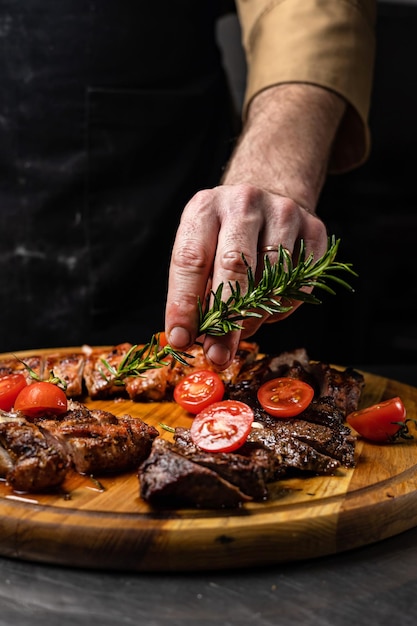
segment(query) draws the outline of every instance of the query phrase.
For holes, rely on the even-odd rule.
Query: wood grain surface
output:
[[[114,477],[96,476],[97,481],[72,473],[59,493],[51,495],[14,494],[4,482],[0,483],[0,554],[5,557],[87,568],[138,571],[180,571],[251,567],[305,559],[341,552],[378,541],[417,526],[417,440],[391,445],[370,444],[358,439],[356,469],[340,470],[335,477],[294,478],[280,481],[271,485],[269,502],[247,504],[237,510],[154,510],[139,498],[139,484],[135,473]],[[156,426],[163,437],[171,438],[170,434],[160,428],[160,424],[189,426],[191,417],[174,403],[136,403],[118,400],[86,401],[85,405],[105,409],[117,415],[128,413]],[[398,395],[403,399],[409,417],[417,418],[417,388],[364,372],[366,384],[361,404],[365,406]]]

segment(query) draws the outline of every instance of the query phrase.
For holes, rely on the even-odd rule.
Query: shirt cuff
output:
[[[343,172],[357,167],[367,159],[370,151],[370,134],[368,124],[375,50],[375,0],[278,0],[266,2],[250,0],[242,0],[238,4],[247,59],[248,73],[243,112],[244,116],[251,101],[259,92],[271,86],[284,83],[309,83],[331,90],[346,100],[347,108],[335,139],[329,165],[329,172]]]

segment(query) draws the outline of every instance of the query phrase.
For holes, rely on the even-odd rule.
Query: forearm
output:
[[[251,103],[243,132],[225,173],[222,182],[226,184],[248,183],[280,195],[288,197],[307,209],[314,211],[326,177],[329,158],[333,141],[345,110],[345,101],[329,90],[306,84],[284,84],[266,89],[257,95]]]

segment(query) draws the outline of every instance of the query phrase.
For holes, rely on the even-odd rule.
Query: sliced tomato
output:
[[[395,397],[366,408],[355,411],[349,414],[346,419],[347,423],[361,436],[370,441],[383,443],[390,442],[400,438],[409,438],[406,416],[406,409],[400,397]]]
[[[39,381],[26,386],[25,388],[21,390],[14,403],[15,410],[21,412],[27,417],[33,419],[39,417],[59,415],[66,412],[68,404],[66,394],[61,388],[54,384],[46,381]]]
[[[226,400],[212,404],[195,416],[190,429],[192,441],[203,450],[211,452],[229,452],[235,450],[243,445],[247,438],[254,420],[254,414],[251,408],[247,405],[239,401],[229,400]]]
[[[176,386],[174,390],[174,399],[180,406],[191,413],[196,414],[215,402],[222,400],[224,395],[225,389],[224,384],[220,377],[216,372],[208,370],[196,370],[182,379]]]
[[[297,415],[307,408],[311,402],[314,396],[314,390],[310,385],[303,381],[289,377],[280,377],[268,381],[259,387],[257,394],[259,402],[266,412],[273,416],[281,418],[289,418]]]
[[[16,373],[16,374],[5,375],[0,378],[0,409],[7,411],[11,410],[17,397],[21,390],[27,386],[27,380],[23,374]]]

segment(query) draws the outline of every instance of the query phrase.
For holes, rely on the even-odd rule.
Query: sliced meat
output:
[[[318,452],[335,459],[342,465],[348,468],[355,465],[355,448],[356,438],[352,436],[350,428],[344,425],[344,416],[342,411],[335,405],[335,401],[330,397],[314,399],[306,410],[299,414],[296,418],[278,419],[266,413],[256,400],[253,408],[256,422],[274,432],[278,438],[298,440],[313,448]],[[285,457],[282,462],[285,466]]]
[[[85,360],[85,355],[82,351],[69,354],[62,354],[58,353],[48,354],[45,357],[43,367],[44,377],[48,377],[48,373],[53,372],[53,375],[62,380],[66,383],[66,395],[71,398],[76,398],[81,396],[84,390],[83,385],[83,376]]]
[[[153,440],[157,437],[158,431],[138,418],[134,418],[128,415],[117,417],[110,412],[99,410],[91,411],[82,404],[70,402],[71,410],[55,419],[37,418],[36,423],[29,422],[18,414],[2,414],[0,422],[0,474],[15,491],[40,492],[51,490],[62,484],[71,466],[81,474],[103,474],[124,472],[137,469],[150,452]]]
[[[270,370],[275,374],[281,375],[280,373],[283,368],[292,367],[297,364],[301,365],[304,369],[308,370],[310,362],[309,356],[305,348],[297,348],[297,349],[290,351],[283,352],[272,356],[270,360]]]
[[[142,464],[139,469],[138,475],[140,487],[140,496],[152,505],[159,506],[187,506],[209,508],[235,508],[245,502],[249,501],[250,497],[240,491],[239,488],[222,478],[219,474],[204,466],[190,460],[183,455],[178,453],[171,442],[158,438],[153,443],[150,455]]]
[[[172,390],[178,382],[185,376],[198,369],[205,369],[214,370],[213,366],[208,362],[204,354],[203,348],[199,345],[195,345],[187,351],[191,358],[187,359],[189,365],[183,365],[177,361],[173,362],[172,366],[169,372],[168,383]],[[253,362],[256,358],[259,349],[257,344],[243,341],[240,344],[232,364],[225,370],[217,372],[225,384],[235,383],[241,370],[245,365]]]
[[[308,407],[296,417],[296,418],[315,424],[319,424],[330,427],[335,430],[339,430],[344,427],[344,415],[342,410],[337,407],[333,398],[329,397],[324,397],[314,398]],[[257,401],[253,407],[256,421],[260,421],[265,425],[273,427],[276,423],[277,419],[266,412]]]
[[[304,369],[304,376],[308,378],[309,358],[305,349],[300,349],[289,352],[285,352],[274,356],[268,355],[258,358],[247,360],[233,382],[233,387],[240,389],[250,389],[255,390],[264,382],[272,378],[280,376],[286,376],[290,368],[298,367]]]
[[[130,377],[125,380],[125,387],[129,398],[133,401],[154,401],[154,402],[167,400],[170,393],[170,389],[168,383],[168,379],[171,367],[171,365],[163,365],[160,367],[146,371],[140,376]]]
[[[193,461],[218,473],[222,478],[235,485],[245,494],[258,501],[264,500],[268,497],[267,482],[271,477],[271,472],[277,475],[280,464],[277,456],[267,453],[263,455],[244,455],[239,453],[209,453],[202,450],[192,442],[189,429],[176,427],[174,435],[175,451]]]
[[[61,485],[64,480],[70,465],[68,457],[61,445],[51,446],[44,434],[36,425],[22,420],[0,421],[0,444],[3,448],[1,469],[2,475],[14,491],[21,492],[41,492],[50,491]]]
[[[282,436],[276,431],[266,427],[253,429],[250,433],[244,447],[249,448],[252,446],[260,447],[270,451],[282,459],[282,464],[287,471],[306,472],[318,475],[334,475],[336,471],[341,465],[339,461],[325,454],[320,453],[314,448],[308,444],[291,436]]]
[[[208,362],[200,345],[194,345],[186,352],[189,356],[184,358],[187,364],[179,362],[168,355],[164,360],[167,364],[152,370],[146,371],[140,376],[126,378],[125,383],[126,390],[130,399],[134,401],[160,401],[172,399],[174,388],[179,381],[197,369],[214,370],[213,366]],[[231,365],[224,371],[218,372],[225,384],[233,383],[244,365],[254,360],[259,352],[256,344],[242,341]]]
[[[152,442],[159,433],[156,428],[147,424],[141,420],[127,415],[121,417],[117,417],[106,411],[90,411],[85,407],[77,407],[64,414],[63,418],[56,420],[42,420],[37,423],[47,437],[53,437],[56,442],[65,449],[76,471],[82,474],[104,474],[124,472],[137,468],[148,455],[151,449]]]
[[[286,352],[276,356],[270,356],[266,355],[243,367],[235,382],[229,386],[228,393],[231,398],[254,405],[256,402],[257,391],[262,384],[272,379],[280,377],[290,377],[302,380],[310,384],[317,394],[318,390],[317,383],[310,372],[308,355],[304,349],[300,349],[293,352]]]
[[[336,429],[325,425],[312,423],[299,419],[292,419],[290,420],[277,420],[273,423],[269,421],[269,428],[275,433],[278,438],[287,439],[292,438],[307,444],[322,454],[333,458],[340,462],[340,464],[346,467],[353,467],[355,463],[354,457],[355,445],[355,438],[352,436],[349,428],[342,426]]]
[[[114,377],[103,362],[103,360],[116,369],[131,347],[133,346],[127,342],[116,346],[109,350],[92,349],[86,356],[83,375],[88,395],[92,399],[101,399],[120,395],[123,396],[125,390],[123,385],[115,384]]]
[[[33,355],[20,360],[16,357],[5,358],[0,360],[0,376],[16,373],[20,373],[24,374],[29,384],[35,379],[30,374],[30,369],[41,379],[43,372],[43,361],[41,355]]]
[[[351,368],[347,368],[343,370],[336,369],[325,363],[320,362],[312,364],[311,371],[317,382],[320,390],[319,395],[324,396],[331,396],[334,400],[337,407],[342,410],[345,416],[358,408],[359,402],[365,383],[364,376],[359,372]]]
[[[238,349],[232,362],[225,371],[218,372],[223,381],[226,385],[235,383],[243,368],[247,367],[254,363],[259,353],[259,346],[255,343],[243,341],[240,340]]]

